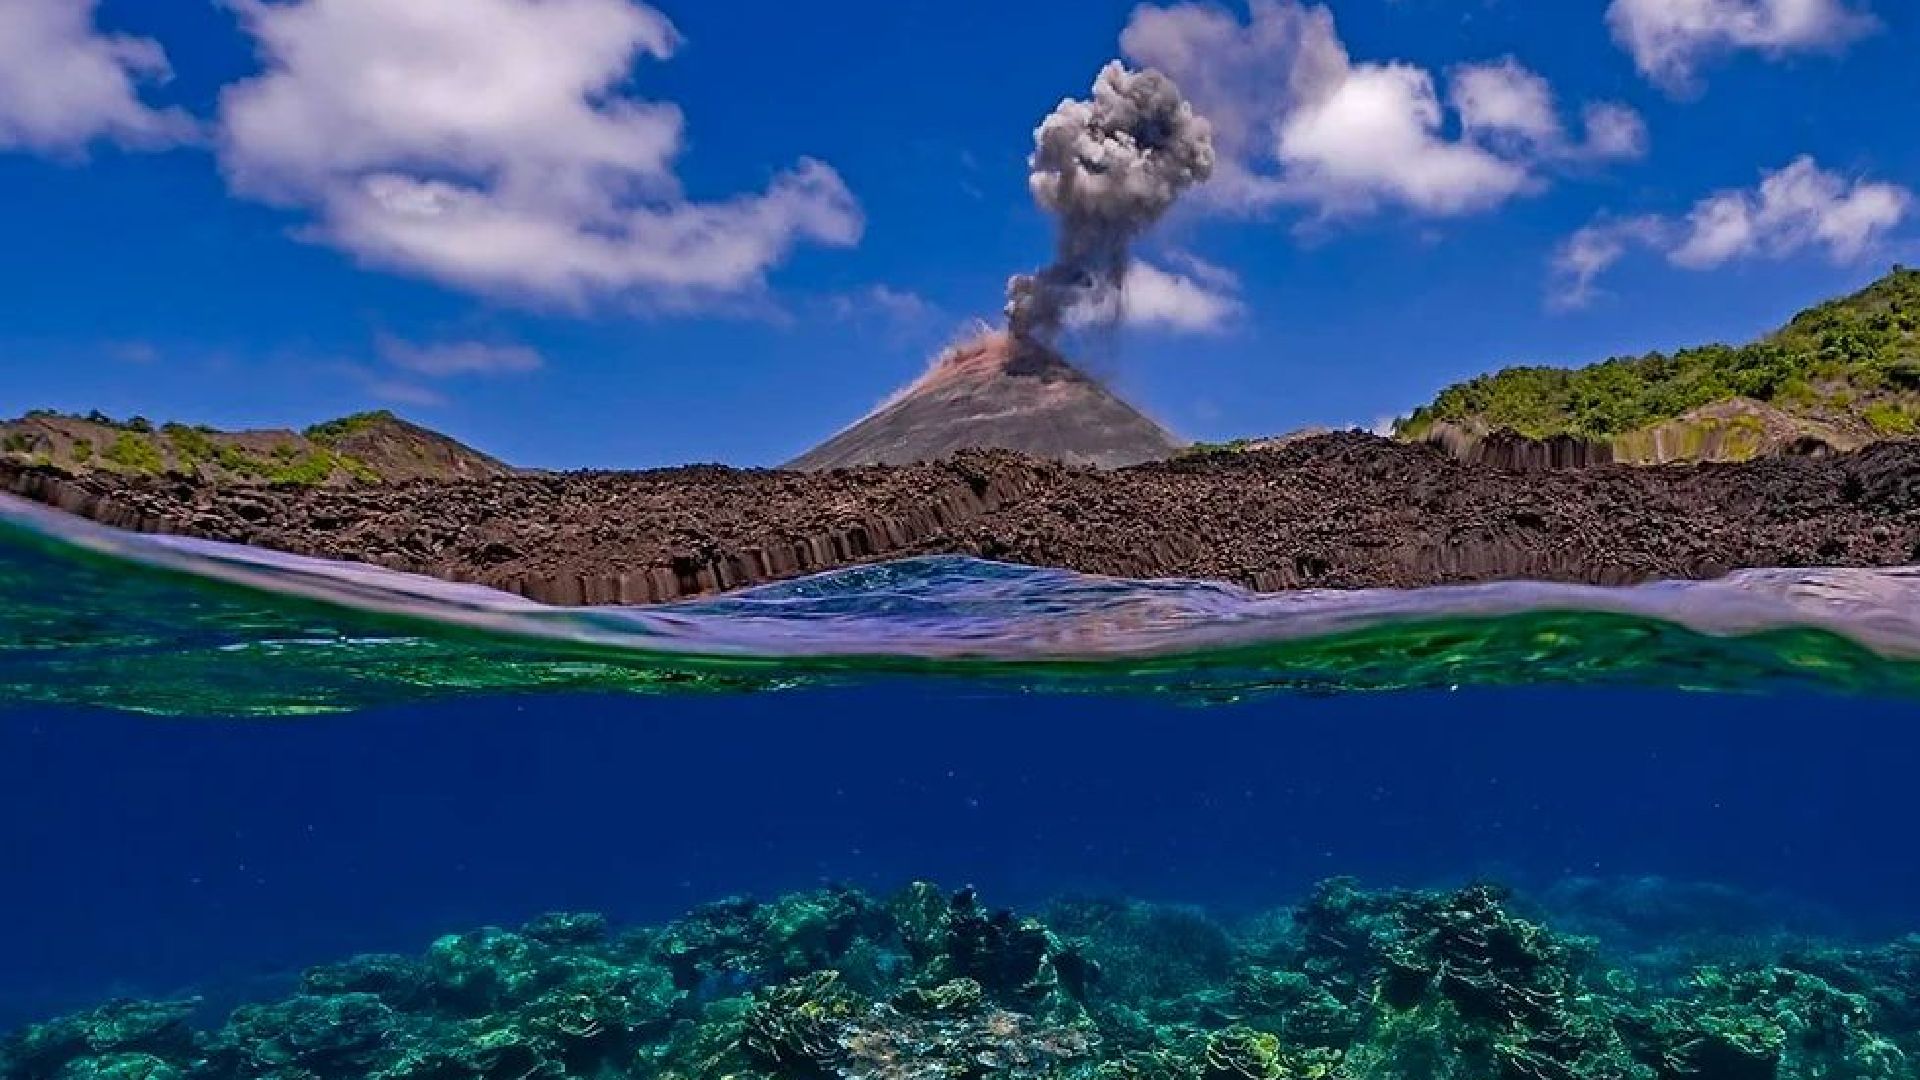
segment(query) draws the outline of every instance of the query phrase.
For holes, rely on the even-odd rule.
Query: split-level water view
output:
[[[959,560],[916,560],[664,608],[563,611],[475,588],[198,542],[125,536],[13,502],[0,548],[5,917],[0,923],[0,1068],[8,1077],[1227,1077],[1911,1078],[1920,1031],[1920,877],[1908,819],[1920,755],[1915,575],[1900,571],[1789,572],[1624,592],[1524,586],[1263,598],[1216,585],[1132,583]]]

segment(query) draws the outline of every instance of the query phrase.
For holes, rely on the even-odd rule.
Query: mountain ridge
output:
[[[120,420],[95,412],[83,416],[40,410],[0,423],[0,458],[17,464],[50,467],[77,475],[107,473],[131,477],[181,477],[212,485],[283,484],[298,486],[338,486],[488,478],[513,474],[513,468],[454,439],[384,411],[359,413],[296,430],[286,429],[223,431],[209,426],[153,422],[141,417]]]

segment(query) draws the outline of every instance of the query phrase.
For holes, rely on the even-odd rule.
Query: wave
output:
[[[0,496],[0,689],[10,700],[115,707],[170,714],[269,715],[356,708],[462,693],[540,690],[696,691],[769,689],[907,674],[995,679],[1034,689],[1162,692],[1204,703],[1265,691],[1337,691],[1547,683],[1622,683],[1733,691],[1796,685],[1903,696],[1920,691],[1920,569],[1750,570],[1713,581],[1602,588],[1523,582],[1421,589],[1261,594],[1214,582],[1120,580],[951,557],[915,559],[846,570],[708,600],[647,608],[555,608],[483,587],[215,542],[123,532]]]

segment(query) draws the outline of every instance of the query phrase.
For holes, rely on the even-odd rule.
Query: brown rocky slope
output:
[[[1182,448],[1182,442],[1095,379],[1077,369],[1060,354],[1031,341],[1021,342],[1004,333],[988,333],[949,350],[919,379],[873,413],[786,466],[796,471],[820,471],[880,464],[902,465],[937,460],[966,449],[1005,448],[1048,460],[1112,468],[1171,458]]]
[[[0,464],[0,488],[120,527],[200,536],[477,582],[558,604],[660,602],[881,559],[948,552],[1128,577],[1194,576],[1239,582],[1259,589],[1397,587],[1521,578],[1605,584],[1714,576],[1746,566],[1895,565],[1920,562],[1920,442],[1884,443],[1850,455],[1651,467],[1612,466],[1527,474],[1460,462],[1438,448],[1341,432],[1252,453],[1216,453],[1115,471],[1077,469],[1005,452],[966,452],[937,463],[808,474],[703,467],[633,473],[536,474],[382,487],[220,487],[204,484]]]
[[[289,484],[333,486],[425,480],[465,480],[510,474],[514,469],[457,441],[383,411],[352,415],[297,431],[283,429],[224,431],[203,425],[157,424],[141,418],[119,420],[97,413],[81,416],[42,410],[0,423],[0,461],[53,467],[74,474],[108,473],[124,476],[183,476],[208,485]]]

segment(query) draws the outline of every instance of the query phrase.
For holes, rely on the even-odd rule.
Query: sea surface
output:
[[[1206,582],[1137,583],[943,557],[862,568],[672,608],[560,610],[471,586],[187,540],[126,535],[0,500],[0,1034],[0,1080],[552,1077],[1210,1080],[1830,1080],[1920,1075],[1920,570],[1763,570],[1705,583],[1602,589],[1531,584],[1266,597]]]

